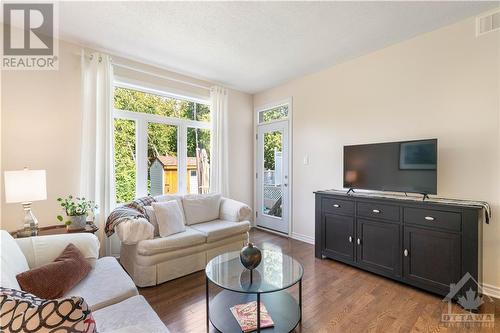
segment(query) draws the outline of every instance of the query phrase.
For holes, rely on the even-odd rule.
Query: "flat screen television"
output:
[[[402,192],[428,194],[437,194],[437,139],[427,139],[421,140],[344,146],[344,188]]]

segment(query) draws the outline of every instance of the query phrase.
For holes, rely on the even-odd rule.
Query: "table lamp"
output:
[[[30,170],[26,168],[24,170],[12,171],[4,171],[5,193],[6,203],[22,203],[25,212],[24,223],[24,228],[22,231],[22,236],[36,236],[38,233],[38,222],[31,209],[31,202],[36,201],[44,200],[47,198],[46,185],[46,170]]]

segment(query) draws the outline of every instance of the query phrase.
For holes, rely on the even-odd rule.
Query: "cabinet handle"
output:
[[[376,214],[379,214],[381,211],[377,209],[373,209],[372,212]]]
[[[404,252],[404,256],[407,257],[408,257],[409,253],[407,249],[405,249]]]
[[[350,237],[349,235],[348,240],[351,244],[353,240],[351,235]]]
[[[435,218],[431,216],[427,216],[426,215],[425,220],[430,221],[434,221],[435,219]]]
[[[333,207],[338,208],[341,206],[338,204],[334,204]]]
[[[357,244],[360,245],[361,243],[361,242],[360,238],[357,238]]]

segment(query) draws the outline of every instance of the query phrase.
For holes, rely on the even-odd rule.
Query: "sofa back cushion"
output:
[[[58,234],[32,237],[20,238],[15,240],[17,244],[25,256],[28,263],[29,268],[36,268],[51,262],[60,255],[69,243],[73,243],[83,254],[93,268],[99,256],[99,249],[100,245],[99,240],[96,236],[90,233],[68,233],[63,235]]]
[[[26,258],[14,238],[5,230],[0,230],[0,243],[1,275],[0,286],[6,288],[21,289],[16,279],[16,275],[30,269],[29,268]]]
[[[183,204],[186,222],[187,225],[191,225],[195,224],[214,220],[219,218],[219,212],[221,200],[221,194],[203,194],[201,195],[187,195],[183,197],[182,204]]]

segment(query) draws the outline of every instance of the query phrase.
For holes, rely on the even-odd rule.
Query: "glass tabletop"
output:
[[[298,261],[291,257],[280,252],[264,249],[262,252],[262,260],[258,267],[251,272],[240,263],[239,252],[231,252],[220,255],[212,259],[207,265],[205,270],[207,278],[220,287],[229,290],[245,293],[264,293],[273,292],[288,288],[298,282],[303,277],[303,267]]]

